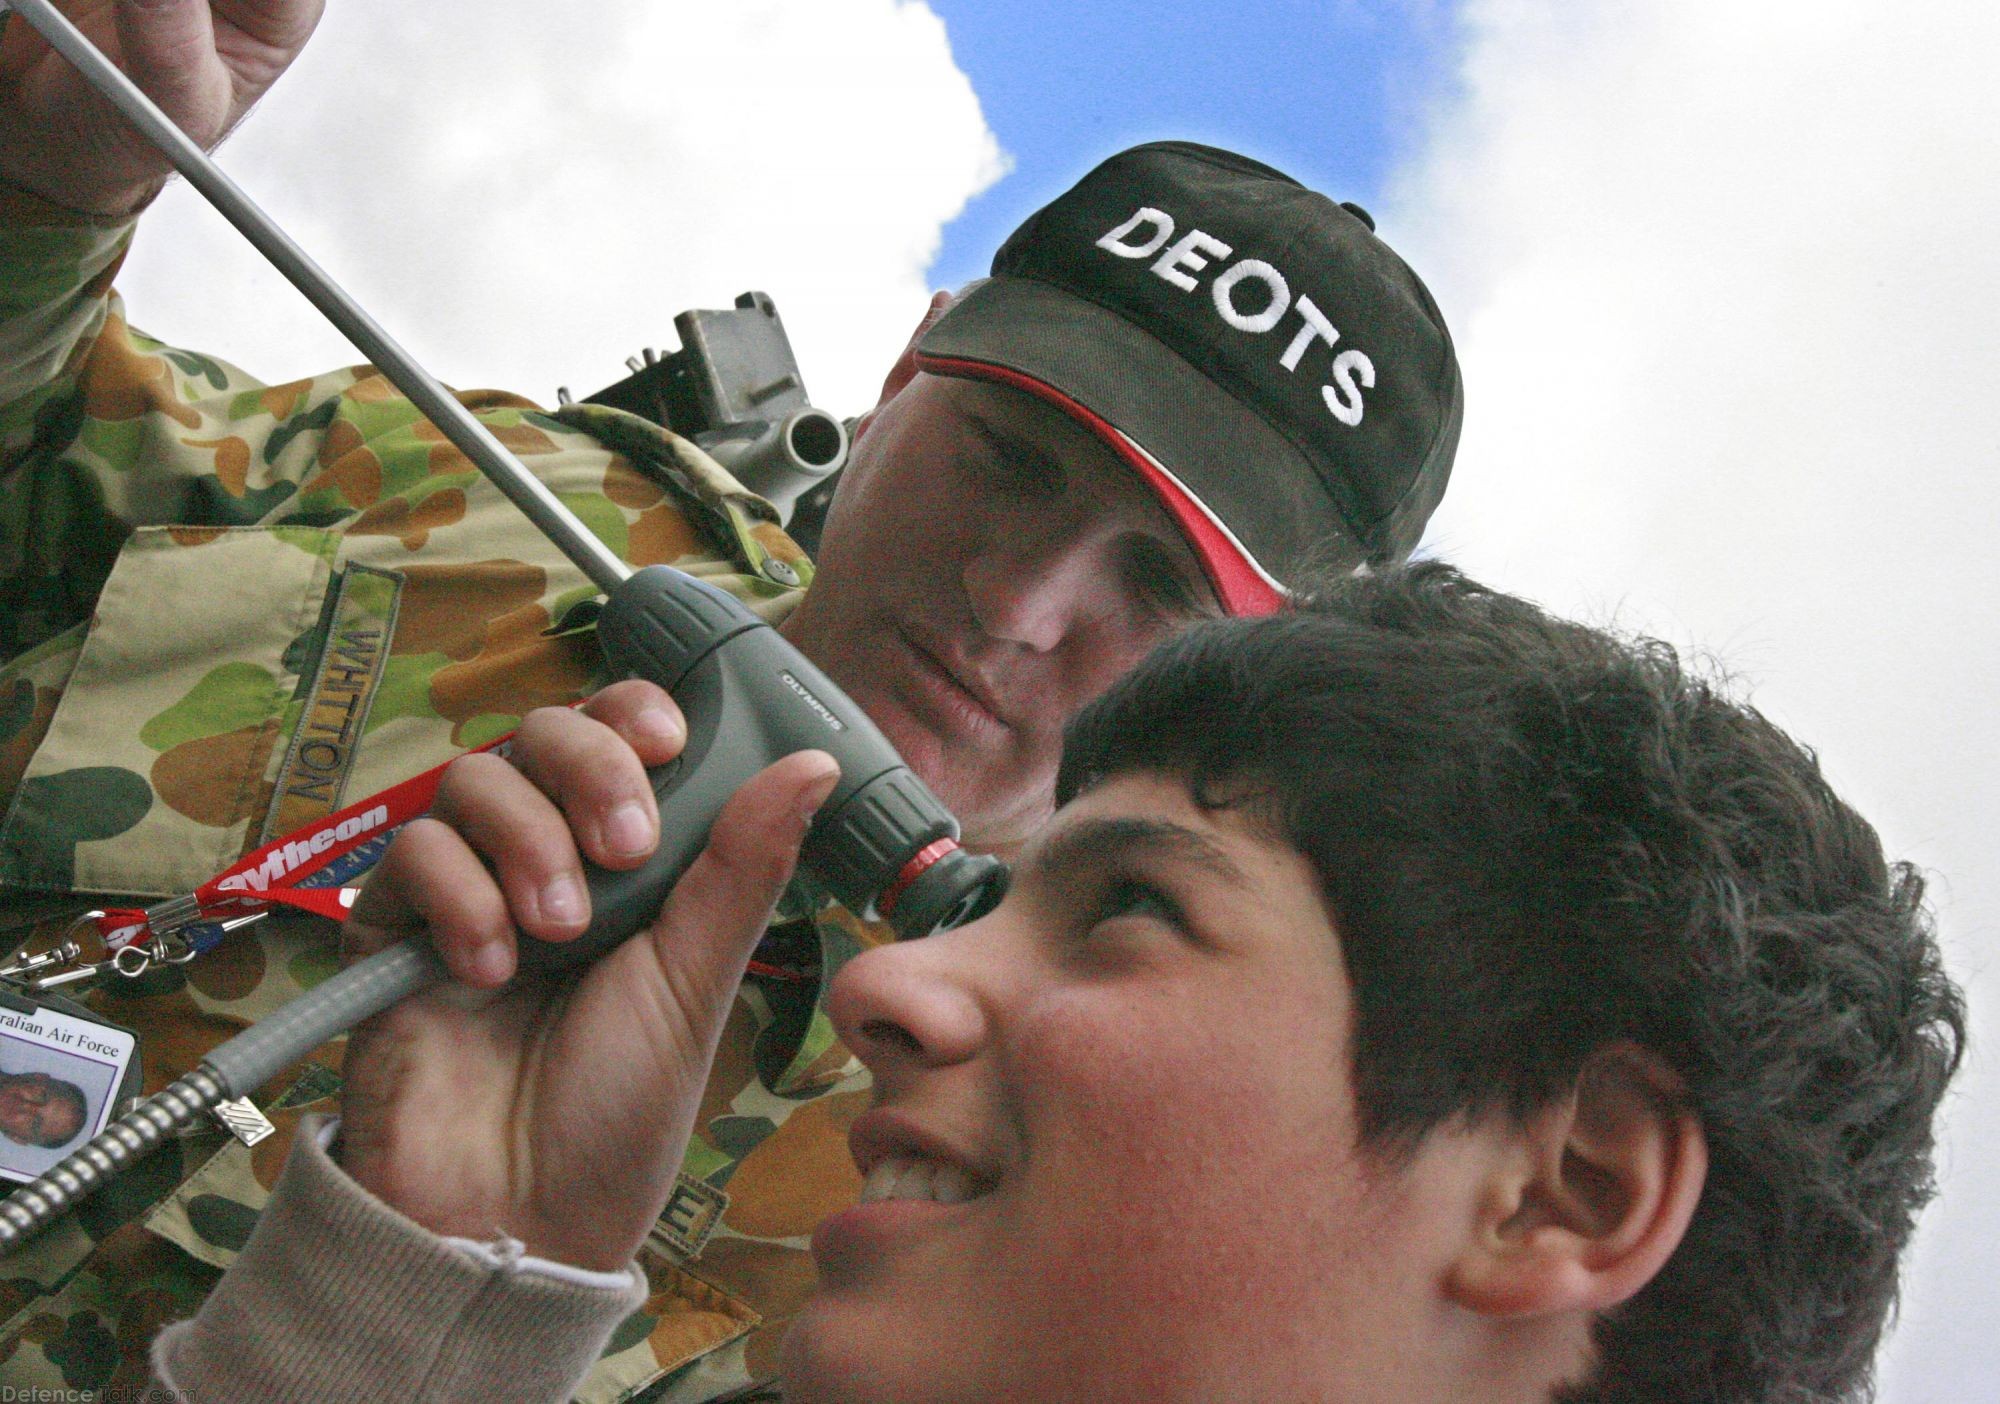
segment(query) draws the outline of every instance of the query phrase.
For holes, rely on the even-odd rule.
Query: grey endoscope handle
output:
[[[407,939],[345,969],[314,987],[312,1000],[292,1000],[212,1051],[204,1061],[226,1084],[233,1096],[246,1096],[291,1063],[414,992],[445,978],[445,969],[433,952],[423,943]]]

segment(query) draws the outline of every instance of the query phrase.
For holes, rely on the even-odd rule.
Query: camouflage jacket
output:
[[[82,906],[129,905],[190,890],[254,846],[508,730],[528,708],[578,699],[596,683],[587,582],[369,366],[271,387],[218,360],[164,346],[130,328],[110,283],[130,233],[0,190],[0,862],[0,951],[53,944]],[[705,1400],[769,1376],[780,1332],[814,1282],[806,1240],[818,1219],[856,1195],[844,1128],[865,1102],[865,1075],[835,1040],[819,999],[825,978],[875,935],[835,907],[778,927],[771,938],[820,977],[746,984],[729,1022],[684,1170],[689,1185],[642,1259],[652,1298],[619,1329],[580,1398]],[[333,1104],[340,1048],[323,1048],[258,1096],[282,1132],[251,1151],[203,1131],[168,1147],[14,1257],[0,1261],[0,1382],[102,1398],[145,1379],[144,1347],[163,1322],[189,1314],[248,1236],[299,1116]],[[475,391],[462,400],[601,537],[632,564],[670,563],[712,580],[776,623],[798,599],[812,567],[757,499],[686,442],[622,412],[583,405],[548,413],[514,396]],[[265,919],[189,965],[94,989],[86,1002],[138,1034],[147,1092],[185,1073],[208,1049],[336,967],[332,925],[296,914]],[[712,1232],[692,1257],[668,1229]]]

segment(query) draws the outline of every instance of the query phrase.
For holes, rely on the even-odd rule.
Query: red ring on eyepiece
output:
[[[878,897],[875,904],[878,912],[885,919],[893,916],[894,909],[901,896],[920,876],[945,855],[959,848],[957,840],[947,837],[936,840],[922,848],[908,861]]]

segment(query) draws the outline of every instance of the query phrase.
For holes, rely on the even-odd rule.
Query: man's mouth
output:
[[[937,651],[906,630],[897,629],[898,635],[926,678],[939,690],[947,694],[956,707],[989,726],[1012,729],[1000,703],[983,681],[968,669],[955,666]]]

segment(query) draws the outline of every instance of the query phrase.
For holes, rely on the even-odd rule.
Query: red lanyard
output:
[[[257,848],[190,893],[143,909],[109,909],[92,918],[109,950],[262,911],[274,903],[296,907],[340,922],[359,896],[358,878],[377,860],[397,828],[428,811],[448,761]],[[505,746],[511,732],[468,753],[475,754]]]
[[[218,944],[229,927],[280,903],[341,922],[360,894],[359,879],[375,864],[400,826],[428,812],[448,761],[257,848],[189,894],[172,898],[144,909],[112,909],[90,915],[109,952],[176,936],[199,954]],[[755,960],[747,966],[751,973],[788,981],[809,978],[804,972]],[[512,732],[463,754],[476,754],[504,748]]]

